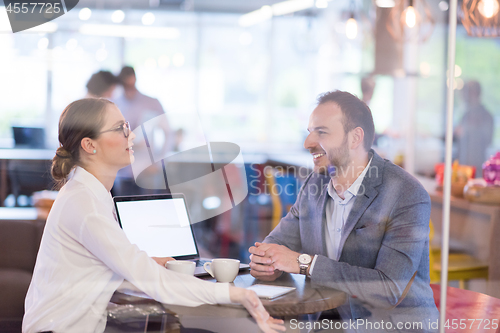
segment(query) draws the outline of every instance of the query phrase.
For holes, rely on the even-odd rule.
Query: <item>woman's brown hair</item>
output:
[[[68,105],[62,113],[59,122],[59,137],[60,146],[57,150],[52,162],[52,168],[51,170],[52,176],[57,182],[57,187],[61,187],[65,183],[70,172],[80,161],[80,154],[81,140],[87,137],[93,139],[97,138],[104,124],[106,107],[114,104],[106,99],[101,99],[87,98],[75,101]]]

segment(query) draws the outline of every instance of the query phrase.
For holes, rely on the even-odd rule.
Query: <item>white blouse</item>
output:
[[[217,284],[200,280],[194,277],[167,270],[158,264],[135,245],[130,243],[114,217],[114,207],[111,195],[101,182],[83,168],[77,167],[73,176],[61,190],[56,199],[48,217],[37,258],[33,276],[25,301],[25,314],[23,320],[23,332],[27,333],[44,331],[65,332],[102,332],[105,328],[107,315],[106,308],[112,295],[125,279],[142,291],[159,302],[189,306],[197,306],[203,304],[230,303],[229,284]]]

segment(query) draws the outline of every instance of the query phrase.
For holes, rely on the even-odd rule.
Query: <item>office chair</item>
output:
[[[51,161],[41,161],[31,160],[29,161],[10,161],[8,168],[8,172],[11,184],[12,192],[16,200],[16,206],[18,205],[17,200],[20,195],[25,195],[30,196],[34,191],[48,190],[52,189],[54,185],[50,172],[51,165]]]

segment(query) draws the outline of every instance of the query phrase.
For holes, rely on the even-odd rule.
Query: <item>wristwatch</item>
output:
[[[307,270],[312,261],[312,257],[308,254],[300,254],[297,258],[297,262],[299,263],[300,273],[300,274],[305,275],[307,275]]]

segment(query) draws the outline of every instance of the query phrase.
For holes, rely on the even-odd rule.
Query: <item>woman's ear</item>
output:
[[[363,145],[364,137],[364,132],[362,128],[360,127],[356,127],[349,133],[351,133],[351,137],[350,148],[353,150],[357,149],[360,145]]]
[[[81,140],[81,146],[84,151],[89,154],[95,154],[96,152],[96,148],[92,139],[86,137]]]

